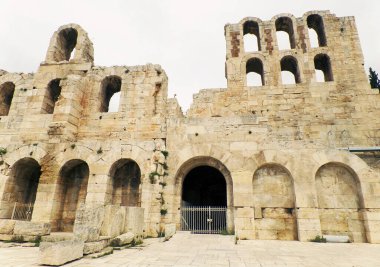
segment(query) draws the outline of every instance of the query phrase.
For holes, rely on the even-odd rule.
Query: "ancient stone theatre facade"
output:
[[[338,17],[328,11],[311,11],[298,18],[290,14],[279,14],[267,22],[255,17],[248,17],[235,24],[227,24],[224,28],[226,43],[226,70],[227,88],[205,89],[195,95],[188,113],[183,113],[176,99],[167,97],[168,79],[160,65],[99,67],[94,65],[93,45],[84,29],[74,23],[62,26],[53,34],[44,60],[34,74],[0,71],[0,239],[6,240],[17,234],[27,238],[59,232],[72,233],[87,242],[108,239],[132,230],[144,236],[158,236],[166,226],[175,224],[177,229],[195,228],[202,223],[197,216],[194,224],[183,211],[195,207],[220,207],[222,215],[221,227],[242,239],[310,240],[318,235],[347,235],[352,242],[380,243],[380,109],[380,94],[369,87],[354,17]],[[279,49],[277,32],[285,32],[289,38],[289,49]],[[258,50],[249,52],[245,47],[246,37],[255,37]],[[116,95],[120,96],[117,111],[109,112],[110,99]],[[260,85],[250,86],[246,78],[253,73],[259,78]],[[282,72],[292,73],[295,84],[285,84]],[[311,31],[318,36],[318,45],[312,48],[310,40]],[[323,72],[323,81],[317,80],[317,71]],[[209,225],[216,223],[216,219],[206,218]]]

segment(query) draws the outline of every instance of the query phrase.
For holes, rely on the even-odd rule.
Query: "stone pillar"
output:
[[[316,208],[297,208],[296,211],[297,222],[298,236],[298,240],[301,241],[309,241],[310,239],[314,239],[317,235],[322,236],[318,209]]]
[[[363,213],[364,217],[364,222],[366,230],[367,241],[370,243],[380,243],[380,209],[368,209]]]
[[[234,223],[235,221],[235,235],[240,239],[255,239],[254,218],[254,208],[252,207],[236,207],[235,210],[235,215],[234,213],[235,218]]]
[[[32,217],[32,221],[37,222],[51,222],[54,230],[57,223],[53,221],[56,219],[56,214],[59,210],[61,198],[61,194],[58,182],[59,176],[59,172],[60,166],[54,164],[50,165],[43,166],[42,173],[40,177],[35,201],[34,206]]]

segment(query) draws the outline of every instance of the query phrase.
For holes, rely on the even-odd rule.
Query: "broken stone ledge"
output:
[[[51,265],[56,266],[61,265],[66,263],[83,257],[84,245],[84,241],[80,240],[69,240],[71,241],[48,242],[41,242],[39,249],[39,263],[45,265]]]

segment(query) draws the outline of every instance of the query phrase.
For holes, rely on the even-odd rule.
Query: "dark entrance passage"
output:
[[[38,185],[41,173],[41,167],[35,159],[31,158],[24,158],[19,160],[12,166],[10,176],[6,183],[3,198],[0,203],[0,218],[10,218],[16,220],[31,220],[32,216],[34,203],[36,199]]]
[[[200,166],[191,170],[186,176],[183,183],[181,217],[181,230],[189,230],[195,233],[220,233],[226,229],[226,218],[227,194],[226,181],[222,173],[215,168],[208,166]]]
[[[216,169],[212,167],[206,166],[201,166],[195,168],[189,172],[186,176],[183,184],[182,201],[182,206],[227,206],[226,187],[226,182],[224,177],[221,172]]]

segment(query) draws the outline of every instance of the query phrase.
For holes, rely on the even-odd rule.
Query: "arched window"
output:
[[[53,79],[48,85],[45,96],[43,104],[42,111],[43,113],[52,114],[53,114],[55,106],[56,103],[61,93],[61,88],[60,83],[61,79]]]
[[[289,49],[294,49],[295,47],[295,39],[294,34],[293,23],[291,19],[287,17],[281,17],[277,19],[275,23],[277,40],[278,42],[278,46],[280,50]]]
[[[112,107],[110,107],[111,98],[117,93],[121,91],[121,78],[117,76],[108,76],[102,81],[101,85],[100,100],[101,98],[100,108],[100,112],[118,111],[119,106],[119,102],[115,96],[116,101],[112,100]],[[120,93],[119,95],[119,99],[120,101]]]
[[[71,56],[74,49],[76,47],[78,34],[77,30],[73,28],[66,28],[59,32],[57,42],[57,48],[54,57],[55,61],[62,61],[66,60],[69,61],[72,56]]]
[[[251,51],[261,51],[260,39],[259,26],[257,22],[253,21],[249,21],[245,22],[243,27],[244,43],[244,48],[246,52]]]
[[[281,69],[282,83],[285,84],[290,84],[299,83],[301,82],[300,73],[297,60],[292,56],[286,56],[281,59]]]
[[[11,104],[13,98],[15,87],[14,83],[10,82],[6,82],[1,85],[0,86],[0,116],[6,116],[8,115]]]
[[[314,32],[313,36],[317,35],[316,36],[318,42],[317,44],[314,36],[312,40],[312,38],[310,37],[311,47],[318,47],[318,46],[322,47],[327,45],[326,37],[325,32],[323,20],[321,16],[316,14],[314,14],[307,17],[307,23],[309,30],[309,37],[310,35],[310,32]]]
[[[256,58],[252,58],[247,61],[246,66],[247,82],[247,86],[261,86],[265,85],[264,76],[264,72],[263,65],[260,59]]]
[[[319,54],[315,56],[314,61],[315,69],[323,72],[324,80],[325,82],[329,81],[333,81],[333,75],[330,60],[329,56],[325,54]]]

